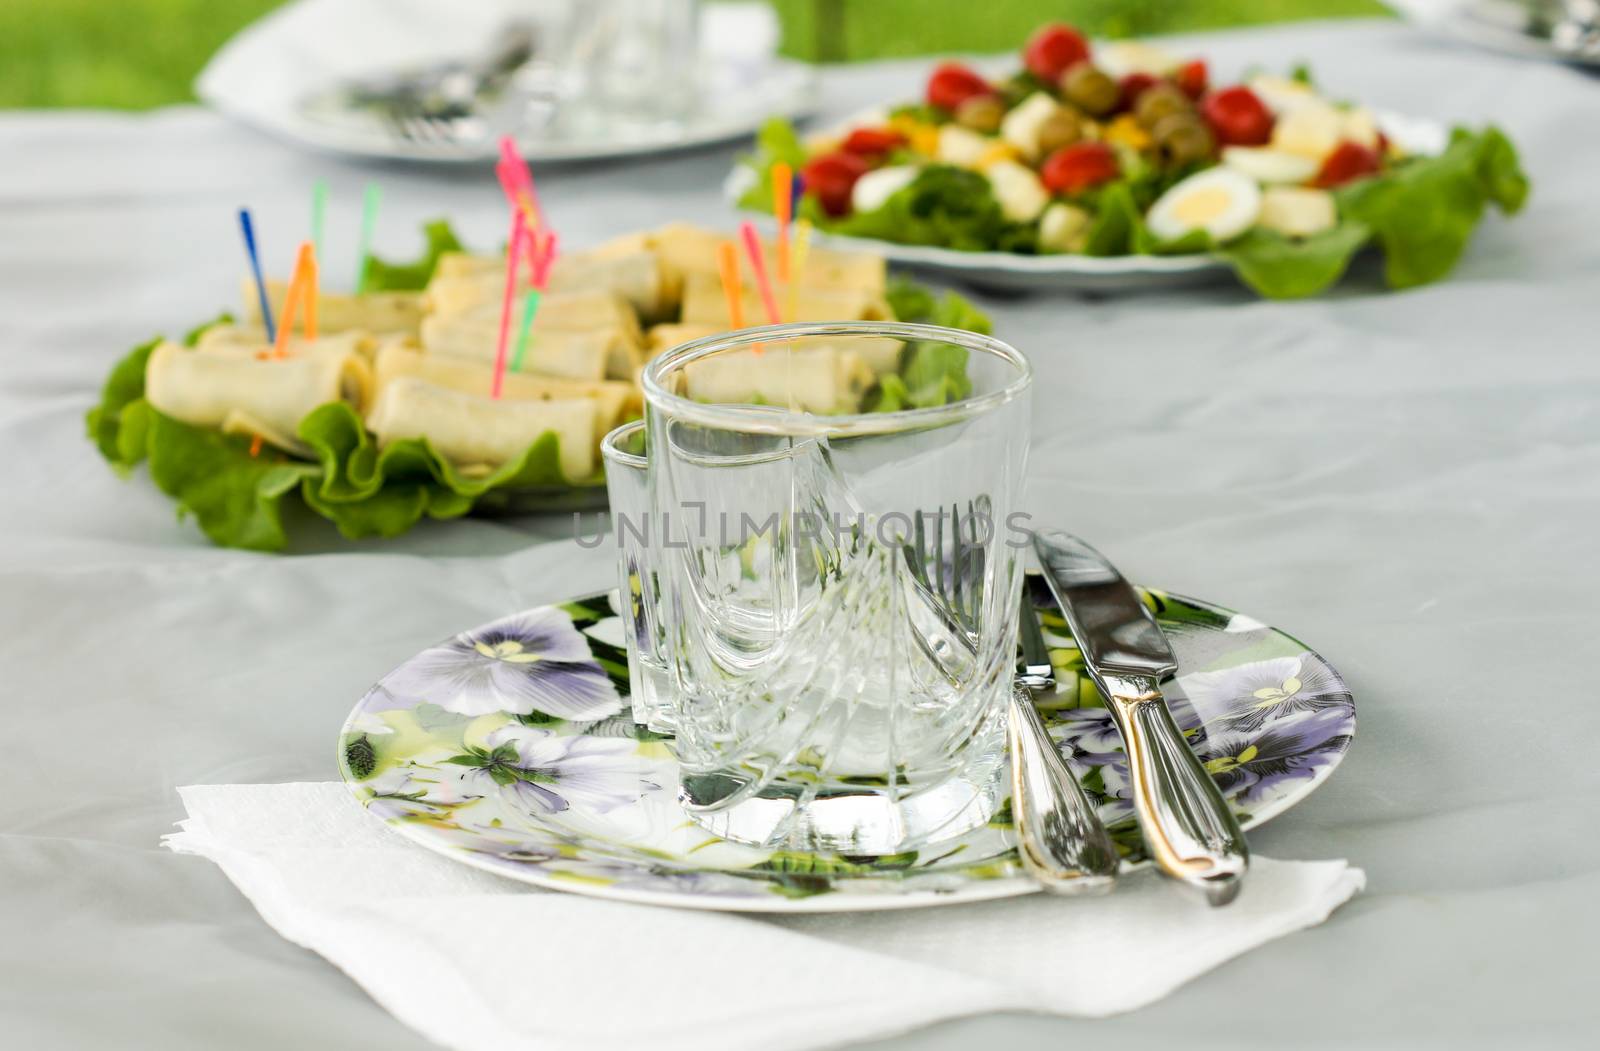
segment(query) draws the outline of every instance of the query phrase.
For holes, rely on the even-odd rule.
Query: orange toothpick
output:
[[[737,329],[744,327],[742,308],[742,291],[737,247],[732,241],[725,241],[718,245],[718,262],[721,281],[726,299],[731,327]]]
[[[301,245],[301,251],[305,273],[305,319],[302,327],[305,339],[309,341],[316,340],[318,333],[318,319],[317,306],[319,295],[319,270],[314,243],[306,242]]]
[[[786,284],[791,281],[790,238],[790,227],[793,215],[793,173],[789,164],[779,161],[772,166],[771,173],[775,217],[777,224],[777,269],[779,280]]]
[[[282,312],[279,318],[273,352],[273,358],[287,357],[287,345],[303,300],[307,301],[305,323],[305,333],[308,340],[316,337],[316,291],[317,272],[314,248],[310,241],[301,243],[286,294]]]

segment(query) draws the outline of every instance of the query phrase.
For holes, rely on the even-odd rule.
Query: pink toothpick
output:
[[[559,237],[555,232],[551,231],[545,234],[542,253],[535,268],[533,282],[535,286],[542,291],[548,288],[549,276],[558,252]]]
[[[781,317],[770,280],[767,273],[760,243],[755,227],[751,222],[747,221],[741,224],[740,231],[747,254],[752,264],[762,302],[770,324],[780,324]]]
[[[511,206],[525,211],[527,224],[531,228],[538,228],[544,225],[542,212],[529,167],[517,152],[514,140],[509,136],[503,136],[499,141],[501,157],[496,169],[503,189]]]
[[[527,227],[523,208],[513,208],[513,223],[507,258],[507,275],[498,335],[491,390],[491,397],[497,400],[501,398],[506,362],[513,301],[515,297],[519,258],[522,254],[524,241],[527,236]]]

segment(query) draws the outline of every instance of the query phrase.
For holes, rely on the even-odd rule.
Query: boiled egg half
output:
[[[1260,213],[1262,198],[1261,191],[1254,179],[1227,167],[1215,167],[1190,176],[1171,188],[1157,200],[1145,217],[1151,233],[1163,240],[1176,240],[1196,230],[1203,230],[1219,243],[1241,235],[1254,224]]]

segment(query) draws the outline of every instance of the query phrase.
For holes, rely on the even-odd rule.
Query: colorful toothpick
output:
[[[279,319],[273,351],[273,358],[283,358],[287,356],[288,342],[303,300],[309,295],[312,301],[307,318],[314,339],[315,321],[315,273],[314,250],[310,242],[302,242],[298,250],[294,269],[286,292],[282,315]]]
[[[543,294],[547,287],[550,269],[557,251],[558,238],[553,232],[539,231],[533,235],[525,238],[525,242],[533,246],[530,270],[533,275],[532,286],[524,295],[524,308],[515,349],[510,366],[510,372],[520,372],[531,337],[531,331]]]
[[[361,293],[368,266],[381,194],[380,187],[375,183],[369,183],[365,188],[363,199],[363,207],[358,246],[358,262],[355,289],[356,294]]]
[[[786,317],[789,322],[798,321],[798,299],[801,277],[805,270],[811,240],[812,226],[809,220],[803,218],[796,223],[793,250],[792,277],[786,287]]]
[[[791,167],[787,163],[779,161],[772,166],[771,175],[774,206],[774,215],[777,225],[776,245],[777,251],[777,272],[779,280],[787,285],[792,279],[790,252],[790,227],[792,219],[793,191],[793,176]]]
[[[311,212],[311,239],[318,257],[323,255],[323,235],[327,196],[327,183],[321,179],[313,182]]]
[[[238,214],[245,245],[257,291],[263,323],[269,344],[275,342],[276,334],[273,316],[260,262],[253,227],[251,214],[248,208],[240,208]]]
[[[731,242],[723,242],[718,245],[718,260],[720,276],[732,329],[744,328],[742,309],[742,291],[739,268],[737,247]]]
[[[499,139],[500,157],[497,172],[509,204],[525,212],[525,221],[529,229],[536,229],[544,225],[542,213],[530,168],[517,151],[514,139],[507,134]]]
[[[304,242],[300,250],[304,258],[302,265],[305,271],[304,284],[304,320],[302,326],[304,338],[308,341],[314,341],[318,335],[319,268],[315,246],[313,242]]]
[[[782,322],[771,282],[768,275],[762,248],[757,232],[753,224],[747,221],[740,225],[740,233],[754,272],[759,293],[770,324],[777,324]]]
[[[515,296],[518,265],[527,231],[526,220],[522,209],[516,207],[513,211],[513,224],[507,252],[507,271],[491,386],[491,397],[497,400],[501,397],[506,366],[512,307]]]

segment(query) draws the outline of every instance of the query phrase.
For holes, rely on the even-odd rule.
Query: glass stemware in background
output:
[[[622,125],[653,125],[685,118],[695,101],[701,15],[699,0],[574,0],[566,59],[578,95],[578,119],[599,119]]]
[[[665,655],[664,630],[660,615],[659,586],[656,556],[649,542],[648,528],[651,517],[645,449],[645,425],[641,420],[624,424],[607,434],[601,445],[614,537],[618,549],[619,605],[626,632],[631,705],[634,722],[660,734],[672,732],[671,712],[666,697],[672,679]]]
[[[990,818],[1003,756],[1004,709],[1013,681],[1024,537],[1014,516],[1027,448],[1029,367],[1017,351],[989,337],[929,326],[855,323],[791,325],[749,330],[685,345],[656,358],[645,370],[653,537],[672,680],[668,696],[683,787],[680,800],[702,826],[726,839],[850,854],[890,854],[967,831]],[[860,412],[863,393],[907,355],[938,363],[949,402],[892,412]]]

